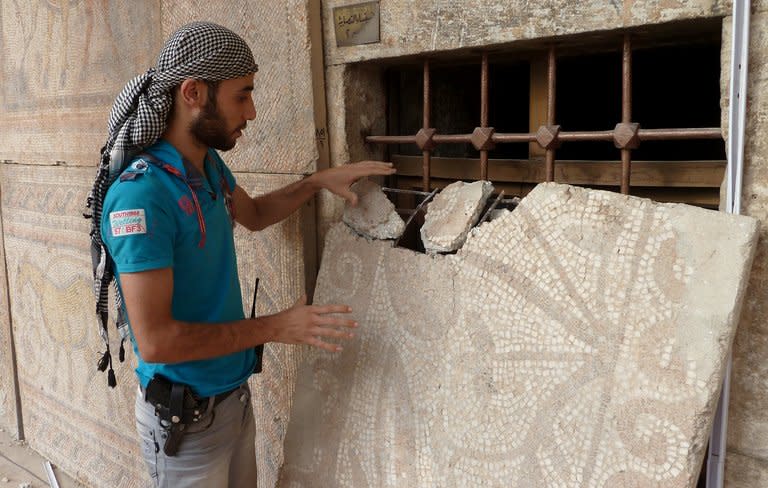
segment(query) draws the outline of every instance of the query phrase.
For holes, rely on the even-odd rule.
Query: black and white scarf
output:
[[[167,118],[173,104],[172,90],[186,79],[195,79],[212,82],[241,77],[259,70],[251,51],[243,39],[225,27],[207,22],[195,22],[183,26],[171,36],[160,53],[155,67],[129,81],[117,97],[112,107],[108,124],[108,138],[101,152],[100,162],[93,187],[86,200],[91,213],[84,216],[91,219],[91,250],[96,308],[100,334],[106,348],[98,363],[98,370],[105,371],[109,367],[108,384],[113,388],[116,384],[109,343],[108,320],[108,291],[114,277],[114,265],[104,245],[101,233],[102,209],[105,196],[110,186],[137,154],[157,141],[165,130]],[[120,361],[124,360],[124,342],[128,334],[127,321],[123,310],[121,294],[115,285],[115,298],[117,314],[116,326],[120,334]]]

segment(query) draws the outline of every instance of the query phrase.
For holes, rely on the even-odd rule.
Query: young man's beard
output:
[[[236,143],[236,138],[233,137],[233,133],[227,130],[226,124],[213,103],[207,102],[197,119],[190,124],[190,131],[197,140],[208,147],[223,151],[227,151],[233,148]]]

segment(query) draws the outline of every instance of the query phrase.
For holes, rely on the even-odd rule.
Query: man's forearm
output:
[[[253,198],[254,204],[258,210],[259,223],[258,228],[263,229],[283,220],[293,213],[302,205],[314,196],[320,188],[315,182],[314,175],[295,182],[275,191]]]
[[[272,341],[276,335],[269,316],[223,323],[194,323],[174,320],[164,325],[150,328],[149,336],[139,343],[139,353],[145,361],[156,363],[174,363],[218,357],[237,352]]]

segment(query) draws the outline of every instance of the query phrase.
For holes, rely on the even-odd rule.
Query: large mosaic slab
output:
[[[337,355],[312,351],[299,370],[280,486],[295,487],[463,486],[694,487],[708,438],[726,356],[731,344],[754,251],[757,223],[754,219],[557,184],[541,184],[514,211],[476,229],[458,254],[433,257],[359,238],[339,223],[328,234],[314,302],[350,303],[360,324],[358,338]]]

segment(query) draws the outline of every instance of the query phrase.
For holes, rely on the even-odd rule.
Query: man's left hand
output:
[[[324,188],[345,199],[353,206],[357,205],[358,198],[356,194],[350,190],[350,186],[356,181],[361,178],[369,176],[384,176],[394,174],[396,170],[391,163],[375,161],[362,161],[351,164],[346,164],[342,166],[321,170],[313,175],[315,182],[319,187]]]

